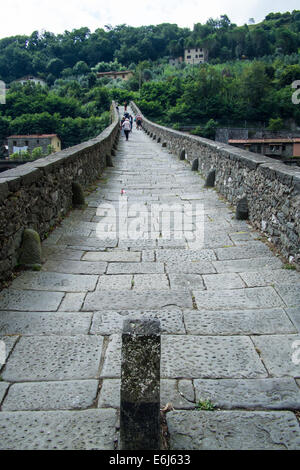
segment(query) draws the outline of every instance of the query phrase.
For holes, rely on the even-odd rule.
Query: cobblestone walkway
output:
[[[204,188],[203,179],[185,162],[180,161],[142,132],[134,130],[127,142],[121,137],[113,168],[107,168],[95,191],[88,196],[88,207],[84,210],[74,210],[43,244],[44,265],[41,272],[25,272],[0,294],[0,339],[6,343],[7,360],[0,372],[0,449],[117,449],[120,376],[120,337],[123,321],[126,317],[154,316],[160,319],[162,329],[161,406],[172,403],[174,410],[167,414],[171,449],[300,449],[300,430],[295,411],[300,409],[300,273],[283,268],[280,258],[274,255],[247,222],[235,220],[233,212],[214,190]],[[147,239],[133,239],[125,233],[126,223],[132,231],[136,225],[135,211],[139,211],[140,220],[159,204],[169,207],[177,204],[171,223],[171,239],[167,239],[156,214],[152,218],[152,226],[142,227],[142,233],[152,235]],[[120,200],[128,203],[128,218],[122,208],[122,229],[114,236],[114,209]],[[204,246],[192,239],[204,216]],[[180,236],[180,222],[183,207],[186,215],[200,215],[186,221],[184,236]],[[104,215],[110,237],[105,234]]]

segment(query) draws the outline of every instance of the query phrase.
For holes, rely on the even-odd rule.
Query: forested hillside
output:
[[[300,108],[292,103],[292,82],[300,79],[300,11],[283,13],[270,13],[262,23],[237,26],[225,15],[217,19],[209,19],[205,24],[195,23],[193,30],[166,23],[155,26],[132,27],[127,25],[109,26],[92,32],[86,27],[56,35],[50,32],[34,32],[29,36],[18,36],[0,39],[0,77],[9,88],[5,105],[0,105],[0,142],[10,134],[55,133],[60,135],[64,148],[94,136],[110,122],[108,112],[111,99],[121,101],[135,99],[145,115],[158,122],[178,128],[182,123],[198,125],[198,134],[213,137],[215,126],[227,124],[241,125],[244,121],[268,125],[278,129],[294,123],[300,124]],[[209,52],[209,63],[193,67],[183,64],[173,67],[169,65],[169,58],[183,55],[184,47],[206,47]],[[127,82],[97,77],[97,71],[124,70],[129,68],[135,75]],[[46,87],[30,85],[22,86],[13,82],[17,79],[30,74],[42,78],[48,83]]]

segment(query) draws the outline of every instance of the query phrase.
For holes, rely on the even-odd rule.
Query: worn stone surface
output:
[[[0,292],[0,310],[35,311],[56,311],[58,308],[63,298],[64,294],[60,292],[43,292],[42,296],[40,292],[31,290],[18,290],[9,288]]]
[[[126,310],[131,309],[135,310],[148,309],[159,309],[169,305],[175,305],[179,307],[192,307],[192,299],[191,294],[187,291],[181,290],[183,291],[145,291],[141,292],[137,291],[118,291],[116,290],[112,292],[107,291],[103,292],[97,291],[94,293],[88,293],[85,300],[82,310],[85,311],[95,311],[100,309],[107,310]]]
[[[66,411],[60,411],[14,412],[0,412],[0,449],[5,450],[114,450],[114,439],[116,420],[116,411],[111,409],[102,410]]]
[[[28,383],[14,384],[11,386],[2,406],[2,411],[31,411],[54,410],[63,410],[84,409],[92,406],[97,394],[98,386],[98,381],[94,380],[83,380],[85,381],[49,382]]]
[[[299,424],[294,414],[288,411],[283,412],[225,411],[175,411],[167,414],[168,429],[171,437],[170,444],[172,450],[286,450],[298,450],[300,447]]]
[[[13,281],[12,287],[15,289],[22,289],[48,291],[78,292],[94,290],[99,276],[91,275],[82,275],[40,272],[26,272]]]
[[[162,348],[161,371],[162,378],[228,378],[232,377],[239,378],[253,378],[266,377],[267,373],[251,341],[248,337],[240,336],[228,336],[224,337],[214,336],[178,336],[168,335],[162,337]]]
[[[0,405],[5,395],[10,384],[5,382],[0,382]]]
[[[280,410],[285,409],[300,409],[300,390],[297,386],[294,379],[288,378],[268,378],[266,379],[222,379],[218,380],[200,379],[194,380],[196,399],[196,403],[203,400],[209,400],[216,408],[229,409],[276,409]]]
[[[163,263],[155,262],[151,262],[131,263],[110,263],[107,270],[107,274],[155,274],[164,273],[164,267]]]
[[[247,310],[242,309],[234,310],[205,310],[201,308],[198,310],[184,310],[184,321],[186,328],[188,334],[211,335],[246,335],[269,334],[283,334],[296,333],[297,331],[283,309],[279,308],[265,309],[266,308]]]
[[[0,312],[0,335],[23,335],[27,336],[38,335],[69,335],[88,334],[91,321],[92,314],[88,313],[65,313],[43,312]]]
[[[43,265],[43,271],[47,271],[57,273],[80,274],[94,274],[96,275],[105,273],[107,267],[107,263],[103,262],[97,262],[75,261],[71,260],[67,261],[50,260]]]
[[[2,376],[5,380],[12,381],[36,381],[59,380],[91,379],[97,377],[103,341],[103,338],[98,336],[76,335],[78,336],[48,336],[22,337],[14,349],[5,366]]]
[[[241,289],[237,289],[205,291],[193,291],[198,308],[198,309],[202,308],[210,310],[221,309],[226,309],[228,310],[240,308],[245,309],[272,307],[282,307],[284,304],[276,292],[273,287],[260,287],[262,288]]]
[[[299,355],[300,341],[300,337],[299,333],[294,335],[280,335],[262,336],[252,337],[253,341],[267,369],[272,376],[281,377],[288,376],[300,378],[300,366],[298,362]]]
[[[249,160],[247,151],[239,161],[237,151],[219,149],[218,159],[208,149],[211,143],[199,147],[200,139],[169,130],[173,137],[160,139],[168,144],[166,148],[149,139],[143,132],[133,133],[128,143],[121,136],[112,167],[104,170],[92,193],[87,198],[88,208],[71,212],[42,244],[44,264],[40,273],[33,273],[34,285],[22,285],[24,273],[15,281],[20,286],[2,290],[0,297],[0,341],[4,339],[9,359],[0,372],[5,403],[28,411],[0,411],[9,430],[5,444],[13,448],[51,448],[57,435],[58,448],[113,448],[120,393],[121,359],[121,333],[124,319],[158,318],[162,327],[161,408],[170,402],[175,409],[200,416],[196,401],[205,391],[219,407],[244,410],[228,418],[230,411],[218,423],[208,424],[205,440],[189,418],[170,437],[187,448],[213,448],[216,442],[219,447],[255,448],[257,444],[269,449],[290,441],[290,420],[276,417],[292,415],[271,409],[295,409],[299,400],[294,385],[300,390],[299,366],[296,362],[299,321],[298,282],[299,273],[281,268],[287,262],[272,253],[255,230],[270,231],[273,244],[287,247],[290,239],[294,244],[284,255],[294,254],[299,240],[297,210],[290,187],[276,177],[278,162],[268,186],[264,185],[268,169],[261,170],[263,161]],[[10,192],[22,187],[20,200],[27,208],[25,182],[31,179],[32,191],[36,194],[35,180],[44,190],[49,184],[60,185],[58,174],[52,174],[44,161],[32,179],[27,171],[22,180],[10,179],[5,183]],[[68,202],[63,192],[49,191],[49,207],[42,216],[32,218],[34,230],[40,226],[42,235],[49,221],[54,222],[57,214],[64,215],[63,205]],[[0,230],[11,230],[7,245],[0,245],[1,271],[9,269],[13,261],[15,248],[20,246],[22,231],[16,224],[0,225]],[[64,160],[67,179],[63,173],[63,183],[71,186],[75,169],[78,180],[94,173],[94,153],[89,167],[77,154],[70,165]],[[260,201],[249,198],[250,222],[236,220],[232,209],[216,191],[226,196],[232,207],[251,188]],[[216,168],[216,190],[204,188],[205,179],[191,171],[190,163],[197,157],[204,178],[212,168]],[[196,146],[189,147],[186,163],[172,156],[172,143],[186,138]],[[138,239],[129,238],[129,231],[143,221],[143,226]],[[44,436],[48,429],[41,415],[53,418],[53,432]],[[184,233],[178,231],[183,212],[189,218]],[[128,207],[119,207],[120,194],[124,188]],[[122,220],[122,231],[113,233],[117,215]],[[164,210],[164,225],[170,219],[170,227],[163,226],[156,209]],[[53,410],[40,414],[30,408],[46,410],[48,405]],[[205,415],[214,421],[219,410]],[[45,186],[41,172],[45,171],[49,180]],[[283,222],[290,214],[295,224]],[[299,426],[293,434],[295,439],[299,437]],[[75,420],[67,418],[71,412],[73,408]],[[277,210],[285,204],[283,216]],[[16,421],[8,420],[7,415],[16,417]],[[88,405],[90,414],[81,410]],[[101,231],[105,223],[109,232]],[[265,205],[265,190],[269,191]]]
[[[110,335],[116,333],[121,333],[123,326],[124,320],[128,318],[144,318],[142,317],[157,318],[160,320],[161,329],[162,333],[182,334],[186,333],[184,328],[182,311],[177,307],[166,307],[162,309],[153,311],[124,311],[116,312],[118,311],[97,312],[94,314],[93,321],[91,328],[91,334]]]

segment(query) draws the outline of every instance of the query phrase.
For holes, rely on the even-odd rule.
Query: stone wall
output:
[[[68,211],[72,206],[72,183],[79,183],[83,188],[97,179],[102,173],[106,165],[107,157],[111,157],[111,151],[119,136],[119,119],[113,102],[111,109],[112,124],[95,138],[51,155],[4,172],[0,173],[0,280],[8,278],[18,261],[18,252],[22,239],[24,228],[35,229],[43,240],[46,234]]]
[[[143,117],[143,128],[151,137],[179,157],[183,149],[185,150],[185,158],[191,163],[197,159],[199,170],[205,178],[211,170],[216,169],[215,187],[231,204],[236,205],[239,200],[246,196],[248,202],[249,210],[249,220],[253,226],[265,234],[278,248],[289,261],[300,266],[300,169],[296,167],[290,167],[268,157],[247,151],[225,144],[195,136],[191,136],[156,124]],[[140,112],[134,103],[130,103],[135,113]]]

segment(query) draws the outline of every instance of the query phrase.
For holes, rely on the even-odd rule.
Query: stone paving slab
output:
[[[60,292],[43,292],[42,296],[40,292],[32,290],[18,290],[10,288],[1,292],[0,293],[0,310],[27,311],[56,311],[58,308],[63,298],[64,294]]]
[[[166,249],[164,250],[156,250],[156,257],[157,261],[172,263],[173,262],[183,262],[190,261],[188,262],[207,261],[213,261],[217,259],[213,251],[208,249],[198,250],[170,250]]]
[[[217,272],[220,273],[234,272],[238,273],[242,272],[251,271],[265,270],[278,269],[282,267],[282,262],[278,259],[274,257],[258,257],[260,258],[234,260],[226,261],[213,261],[212,263]]]
[[[106,311],[97,312],[94,314],[91,329],[91,334],[104,335],[121,334],[123,329],[123,324],[125,320],[129,318],[138,319],[147,317],[148,318],[157,318],[160,320],[161,332],[164,334],[185,334],[185,329],[183,319],[182,310],[177,307],[166,307],[160,310],[150,311]]]
[[[44,271],[60,273],[71,274],[89,274],[91,275],[104,274],[107,268],[107,263],[103,262],[74,261],[70,260],[71,261],[57,260],[48,260],[43,266],[42,270]]]
[[[115,290],[131,290],[132,288],[133,279],[133,275],[103,275],[105,276],[100,276],[99,281],[97,285],[97,290],[102,290],[106,291]]]
[[[169,305],[174,305],[181,307],[192,308],[192,299],[191,294],[187,291],[182,290],[180,291],[157,291],[159,290],[142,292],[126,291],[116,291],[110,292],[107,291],[103,292],[97,291],[93,293],[88,293],[83,306],[82,311],[97,311],[101,309],[106,310],[139,310],[143,309],[147,310],[154,309],[160,309]]]
[[[295,282],[291,285],[292,284],[287,284],[275,285],[275,288],[278,293],[288,307],[293,307],[300,306],[300,282]]]
[[[186,328],[188,334],[211,335],[244,335],[289,334],[298,332],[282,308],[264,309],[259,309],[245,310],[241,309],[237,310],[206,310],[202,309],[198,310],[184,310],[184,321]]]
[[[122,338],[120,334],[115,334],[115,333],[110,336],[109,341],[106,352],[103,367],[99,378],[121,378],[121,356],[122,342]]]
[[[1,404],[3,399],[7,391],[9,386],[10,386],[10,383],[2,382],[0,382],[0,406]]]
[[[133,291],[153,290],[151,289],[158,290],[169,290],[170,288],[169,282],[167,276],[164,274],[135,274],[133,282]],[[178,290],[185,288],[185,286],[180,286]]]
[[[94,410],[74,411],[59,411],[17,412],[0,412],[0,450],[113,450],[114,446],[115,428],[117,419],[116,414],[116,410],[108,409],[92,409]]]
[[[248,337],[240,336],[225,337],[217,336],[183,336],[163,335],[162,340],[161,367],[161,378],[255,378],[266,377],[267,373],[255,350],[251,341]]]
[[[175,409],[191,409],[195,408],[194,397],[194,390],[191,380],[161,380],[160,385],[160,402],[161,408],[165,407],[169,402]],[[121,379],[104,379],[101,390],[98,404],[98,408],[120,408],[120,397]]]
[[[76,249],[80,249],[86,251],[93,248],[97,250],[104,250],[107,248],[113,248],[117,246],[119,240],[112,238],[102,239],[98,238],[86,237],[78,237],[70,235],[60,237],[59,244],[65,245],[72,246]],[[86,247],[90,247],[87,250]]]
[[[3,341],[4,341],[6,350],[6,360],[7,360],[19,338],[19,336],[17,335],[13,335],[11,336],[0,336],[0,340]],[[0,365],[0,369],[2,366],[3,365]]]
[[[164,267],[163,263],[155,262],[141,262],[139,263],[109,263],[107,271],[107,274],[111,275],[112,274],[159,274],[164,273]]]
[[[0,335],[23,335],[27,336],[38,335],[69,335],[88,334],[91,322],[92,313],[65,313],[43,312],[7,312],[0,312]]]
[[[198,262],[166,262],[165,264],[166,272],[172,274],[176,274],[180,273],[189,275],[194,274],[215,274],[216,270],[211,262],[207,261],[200,261]]]
[[[196,403],[205,400],[209,400],[216,408],[227,409],[275,409],[279,410],[288,409],[300,409],[300,390],[293,378],[268,378],[266,379],[224,379],[216,380],[204,379],[198,379],[194,380],[195,391],[196,395]]]
[[[300,305],[299,307],[291,308],[287,308],[286,311],[288,315],[292,321],[299,333],[300,331]]]
[[[66,293],[60,306],[59,309],[60,312],[78,312],[80,311],[87,293]]]
[[[265,270],[261,272],[254,272],[240,273],[240,275],[247,285],[249,287],[265,286],[276,283],[277,284],[291,283],[292,284],[300,282],[300,273],[296,271],[287,270],[283,269],[279,269],[275,270]],[[300,290],[300,283],[299,288]]]
[[[168,428],[171,438],[170,442],[171,450],[293,450],[300,450],[300,439],[299,424],[294,414],[288,411],[271,411],[267,412],[257,411],[175,411],[167,414],[167,420]]]
[[[62,292],[73,292],[92,291],[95,289],[98,278],[96,275],[81,275],[41,272],[28,272],[23,273],[22,275],[13,281],[12,286],[15,289],[51,291]]]
[[[2,374],[3,379],[7,381],[45,381],[64,380],[91,379],[97,377],[101,354],[102,350],[103,338],[99,336],[77,335],[79,336],[45,336],[21,337],[8,360]]]
[[[230,260],[250,258],[254,258],[258,257],[259,258],[268,256],[272,257],[274,256],[270,249],[264,244],[260,242],[251,242],[258,244],[255,246],[249,246],[250,241],[247,245],[241,246],[222,248],[216,248],[215,250],[218,260],[222,261],[223,260]]]
[[[202,290],[206,289],[205,284],[204,286],[203,278],[201,275],[197,274],[169,274],[170,283],[171,289],[181,289],[181,288],[185,289]]]
[[[69,247],[68,249],[66,245],[57,245],[45,246],[42,242],[42,255],[43,259],[51,259],[52,263],[55,260],[75,260],[79,261],[84,253],[84,251],[82,250],[74,250],[70,248]]]
[[[84,409],[92,407],[97,395],[98,385],[98,380],[78,380],[76,381],[45,382],[31,383],[18,383],[11,386],[7,395],[2,405],[2,411],[28,411],[65,410]]]
[[[278,377],[290,376],[300,378],[300,364],[293,362],[293,358],[297,363],[300,356],[299,352],[300,346],[300,337],[299,333],[294,335],[255,336],[252,338],[253,342],[258,350],[265,366],[271,375]]]
[[[216,310],[221,309],[229,310],[236,309],[245,309],[279,307],[283,307],[284,303],[272,287],[261,287],[257,288],[239,289],[209,291],[193,291],[198,309]]]
[[[117,251],[113,251],[111,252],[87,252],[83,257],[83,261],[92,261],[96,262],[100,261],[113,262],[141,262],[141,252]]]
[[[224,274],[217,274],[203,275],[203,280],[205,285],[208,290],[233,289],[240,289],[245,288],[245,284],[239,275],[235,273],[228,273]]]

